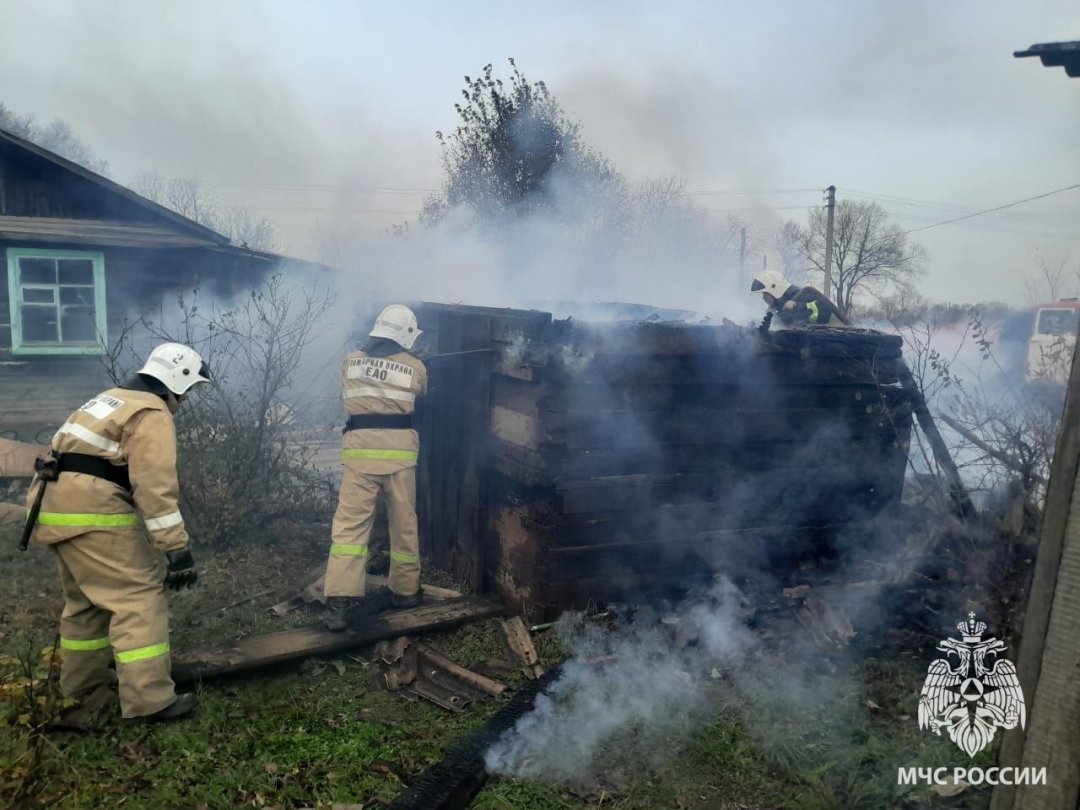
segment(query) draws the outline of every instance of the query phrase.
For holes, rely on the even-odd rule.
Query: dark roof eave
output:
[[[195,233],[212,242],[223,245],[229,245],[229,238],[142,196],[133,191],[78,164],[39,146],[4,129],[0,129],[0,138],[18,147],[54,164],[114,193],[191,232]]]

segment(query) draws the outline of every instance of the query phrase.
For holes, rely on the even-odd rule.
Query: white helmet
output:
[[[149,376],[159,381],[176,396],[185,395],[195,384],[210,382],[210,376],[206,365],[200,355],[190,347],[177,343],[164,343],[154,348],[138,373]]]
[[[751,287],[751,293],[771,294],[774,298],[779,299],[786,293],[789,287],[793,286],[782,274],[776,271],[763,271],[754,277]]]
[[[411,349],[416,339],[421,334],[416,317],[411,309],[403,305],[395,304],[385,307],[379,315],[369,336],[388,339],[397,343],[406,349]]]

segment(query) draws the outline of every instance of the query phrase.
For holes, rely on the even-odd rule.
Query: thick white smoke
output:
[[[661,754],[657,745],[665,736],[690,730],[697,724],[708,692],[699,686],[717,667],[724,671],[742,665],[755,648],[755,638],[745,624],[743,596],[729,580],[718,580],[707,593],[690,598],[664,618],[650,612],[610,631],[581,620],[581,615],[565,615],[557,625],[563,642],[571,647],[574,655],[563,664],[561,678],[537,700],[534,709],[526,715],[487,752],[486,763],[489,773],[556,783],[584,784],[592,780],[599,758],[611,743],[632,747],[635,756]]]

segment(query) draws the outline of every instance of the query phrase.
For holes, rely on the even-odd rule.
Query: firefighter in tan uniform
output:
[[[390,305],[380,313],[363,350],[347,355],[342,368],[343,400],[348,417],[343,438],[343,479],[332,527],[332,540],[326,569],[325,590],[329,612],[326,627],[338,633],[346,628],[346,613],[354,599],[364,596],[368,543],[380,490],[385,495],[390,537],[389,603],[398,608],[420,604],[420,562],[417,524],[415,470],[420,442],[411,422],[416,398],[427,391],[427,374],[423,363],[409,352],[420,333],[415,315],[407,306]]]
[[[192,713],[198,705],[194,694],[176,694],[170,671],[168,608],[164,588],[192,587],[197,577],[179,504],[174,415],[191,388],[210,379],[201,357],[186,345],[167,343],[154,348],[143,367],[125,385],[102,392],[73,413],[54,435],[50,454],[37,462],[38,474],[29,494],[34,542],[50,546],[57,559],[65,603],[59,627],[63,654],[60,684],[63,695],[79,698],[117,681],[123,718],[150,721],[174,719]],[[166,553],[165,571],[155,548]],[[115,677],[109,667],[111,656],[116,662]]]

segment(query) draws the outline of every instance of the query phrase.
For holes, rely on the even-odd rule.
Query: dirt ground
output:
[[[0,701],[0,795],[9,806],[75,808],[116,807],[381,807],[470,730],[478,729],[506,700],[490,699],[458,715],[384,691],[364,650],[200,685],[201,713],[193,720],[156,727],[130,727],[111,717],[98,732],[61,742],[27,729],[25,700],[10,689]],[[923,788],[897,787],[897,767],[963,764],[949,742],[918,731],[914,716],[927,658],[914,651],[898,655],[862,655],[842,682],[849,685],[816,706],[779,694],[740,695],[722,680],[700,687],[709,690],[708,710],[692,730],[664,742],[664,755],[630,763],[616,738],[604,753],[606,777],[592,787],[553,786],[508,779],[491,779],[472,806],[489,810],[516,808],[857,808],[986,807],[989,793],[970,787],[951,799]],[[290,544],[198,553],[200,586],[172,597],[172,644],[176,650],[317,621],[307,609],[276,619],[266,608],[303,584],[308,572],[323,560],[326,532],[316,529],[311,537]],[[0,660],[37,659],[54,644],[60,600],[51,556],[40,547],[20,555],[13,530],[0,530]],[[431,645],[468,667],[500,655],[493,622],[482,622],[426,639]],[[553,666],[564,656],[552,631],[535,634],[544,665]],[[821,670],[805,674],[827,696],[839,665],[823,652]],[[993,764],[985,751],[975,763]]]

